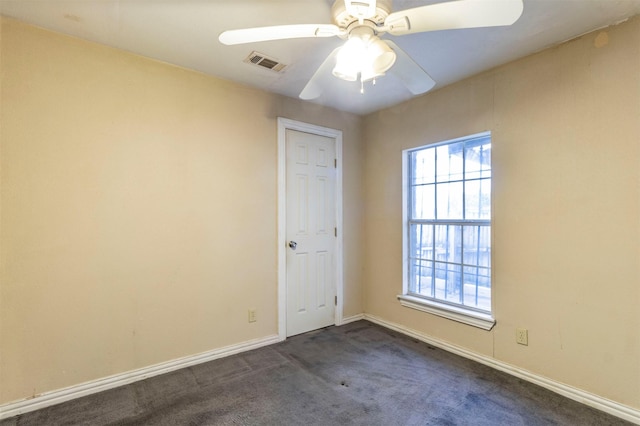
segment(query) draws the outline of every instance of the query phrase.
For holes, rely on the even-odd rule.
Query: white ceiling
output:
[[[0,13],[42,27],[100,43],[152,58],[291,97],[297,97],[317,68],[334,48],[343,42],[338,38],[284,40],[232,46],[225,46],[218,42],[218,36],[223,30],[259,26],[301,23],[331,23],[331,0],[0,0]],[[524,0],[524,13],[514,26],[433,32],[394,37],[386,35],[409,54],[437,82],[435,89],[602,27],[617,23],[640,13],[640,0]],[[361,96],[359,83],[349,83],[335,78],[315,102],[345,111],[364,114],[407,100],[413,95],[391,75],[378,79],[376,86],[367,86]],[[242,62],[254,49],[289,65],[282,74]],[[441,2],[436,0],[394,0],[393,11]]]

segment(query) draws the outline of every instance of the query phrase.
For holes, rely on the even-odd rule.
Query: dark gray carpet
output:
[[[282,343],[188,368],[2,421],[0,426],[27,425],[386,425],[631,425],[624,421],[560,396],[542,388],[482,365],[435,348],[365,321],[360,321],[340,327],[331,327],[291,338]]]

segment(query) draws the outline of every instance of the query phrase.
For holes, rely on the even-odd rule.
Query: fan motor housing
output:
[[[352,16],[347,10],[344,0],[336,0],[332,7],[332,13],[334,24],[343,29],[348,28],[354,21],[358,22],[358,17]],[[391,0],[377,0],[376,5],[376,12],[374,16],[366,18],[366,21],[370,21],[376,25],[382,25],[391,11]]]

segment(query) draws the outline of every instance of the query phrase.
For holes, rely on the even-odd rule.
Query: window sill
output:
[[[496,322],[491,315],[473,311],[469,311],[464,309],[449,305],[443,304],[433,301],[407,295],[399,295],[398,298],[402,306],[418,310],[449,319],[476,327],[486,330],[491,330]]]

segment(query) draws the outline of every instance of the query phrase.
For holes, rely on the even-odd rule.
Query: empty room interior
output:
[[[585,1],[592,12],[624,7],[624,14],[546,42],[545,8],[562,7],[565,14],[582,7],[571,1],[524,0],[522,15],[510,26],[402,34],[387,20],[374,26],[396,57],[387,75],[370,81],[344,81],[330,75],[319,82],[320,96],[303,100],[297,95],[347,37],[340,26],[338,37],[283,40],[226,45],[217,39],[221,31],[262,26],[331,22],[331,0],[295,1],[126,2],[71,2],[2,1],[0,31],[0,421],[200,364],[285,343],[312,330],[372,324],[533,384],[618,418],[640,425],[640,1]],[[307,262],[303,222],[312,209],[325,213],[328,249]],[[471,214],[472,195],[461,194],[462,216],[443,219],[455,197],[428,196],[428,188],[470,188],[475,181],[487,182],[475,217]],[[309,177],[327,183],[310,208],[306,190],[292,164],[304,157],[324,164],[328,174]],[[458,258],[447,250],[459,241],[448,232],[486,232],[483,259]],[[479,179],[424,177],[443,164],[429,159],[447,150],[448,167],[464,163],[464,177],[480,163]],[[403,86],[393,69],[415,63],[436,85]],[[281,73],[242,60],[253,50],[286,62]],[[443,2],[398,0],[384,16]],[[322,308],[324,318],[308,320],[304,297]],[[448,43],[460,43],[468,49],[447,50]],[[449,257],[442,261],[441,237]],[[222,71],[208,72],[209,63]]]

